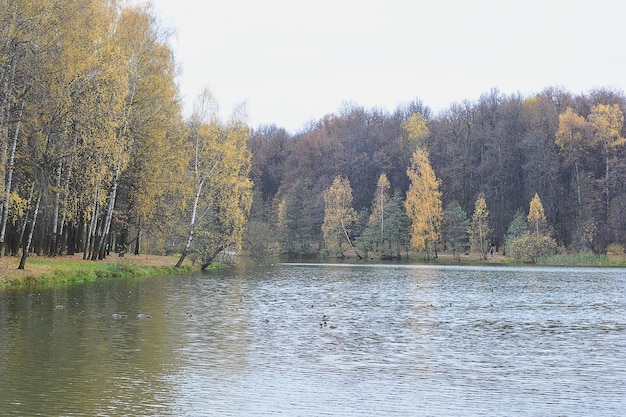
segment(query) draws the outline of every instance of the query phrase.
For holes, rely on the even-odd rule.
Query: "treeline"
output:
[[[435,114],[419,100],[398,108],[393,113],[351,105],[334,114],[330,114],[296,135],[274,126],[264,126],[252,132],[250,147],[253,154],[252,177],[256,192],[252,223],[265,222],[275,228],[280,250],[293,256],[317,256],[326,249],[322,227],[325,217],[324,194],[337,176],[346,179],[352,190],[352,205],[359,216],[350,233],[355,242],[362,241],[372,214],[380,175],[385,174],[391,190],[392,203],[398,212],[392,221],[401,223],[406,206],[405,202],[411,181],[407,175],[413,153],[418,146],[426,149],[438,181],[442,204],[448,214],[439,228],[437,247],[450,249],[450,235],[445,233],[455,212],[469,217],[475,212],[477,199],[482,196],[485,200],[489,227],[488,245],[493,245],[496,250],[506,250],[505,241],[512,222],[521,211],[527,217],[531,200],[536,195],[540,197],[550,235],[561,248],[604,253],[610,243],[626,244],[626,181],[623,115],[626,104],[623,92],[602,88],[578,95],[559,88],[548,88],[532,96],[505,95],[494,89],[482,95],[478,100],[452,104],[448,109]],[[416,127],[410,123],[416,114],[424,117],[427,132],[424,136],[414,135]],[[406,244],[410,236],[392,238],[395,244]]]
[[[190,119],[183,120],[176,78],[177,68],[168,42],[169,32],[163,28],[149,6],[129,6],[106,0],[61,0],[53,2],[32,0],[1,0],[0,8],[0,255],[22,255],[21,269],[29,253],[54,256],[82,252],[85,259],[102,259],[112,252],[140,251],[142,242],[151,253],[182,252],[181,263],[190,252],[205,265],[224,247],[240,244],[242,231],[250,206],[251,184],[248,178],[250,155],[245,146],[250,132],[238,115],[224,124],[217,115],[215,102],[207,91],[202,94]]]

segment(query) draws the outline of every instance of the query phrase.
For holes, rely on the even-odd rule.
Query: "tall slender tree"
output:
[[[390,208],[390,201],[391,197],[389,193],[391,186],[385,173],[382,173],[379,177],[375,194],[375,198],[372,204],[372,208],[369,220],[370,224],[375,224],[377,228],[379,228],[379,241],[382,246],[385,239],[385,228],[386,214]]]
[[[322,228],[324,239],[327,247],[341,257],[345,256],[342,247],[342,241],[345,241],[360,259],[361,256],[353,244],[351,235],[352,229],[357,220],[357,214],[352,205],[352,190],[349,181],[344,177],[336,175],[331,186],[324,191],[325,211],[324,221]]]
[[[438,180],[430,164],[428,150],[419,147],[413,154],[411,164],[407,170],[407,174],[410,180],[410,185],[406,197],[405,205],[407,214],[411,221],[411,245],[419,251],[426,250],[428,258],[432,252],[434,257],[437,258],[437,243],[440,237],[440,229],[443,212]]]
[[[481,259],[487,259],[487,252],[490,245],[490,236],[492,231],[488,219],[489,213],[487,206],[486,200],[483,194],[480,194],[475,203],[475,208],[472,217],[470,234],[471,250],[478,253]]]
[[[447,205],[443,213],[443,219],[442,228],[445,241],[448,247],[453,253],[453,257],[458,260],[460,260],[460,253],[467,250],[468,238],[468,234],[470,223],[466,213],[455,199]]]
[[[584,118],[576,113],[571,107],[568,107],[565,112],[559,115],[559,127],[556,133],[556,143],[559,147],[561,151],[574,166],[574,176],[576,192],[577,214],[579,221],[582,216],[581,170],[580,161],[586,149],[589,145],[586,140],[588,127]]]
[[[547,234],[547,224],[543,206],[542,202],[537,193],[536,192],[533,198],[530,203],[529,210],[528,219],[529,227],[535,234],[537,238],[542,235]]]
[[[604,208],[605,212],[604,225],[608,228],[608,219],[610,215],[610,204],[612,196],[612,183],[614,174],[612,168],[612,158],[616,153],[616,151],[626,143],[626,138],[622,137],[621,133],[624,123],[624,116],[619,106],[615,104],[611,105],[599,104],[593,107],[588,119],[593,135],[594,142],[601,146],[602,153],[604,157],[605,171],[603,181],[603,192],[605,199]]]
[[[251,194],[252,184],[249,178],[250,156],[246,146],[249,135],[249,129],[243,120],[244,116],[235,114],[232,121],[224,126],[218,118],[217,103],[208,88],[198,99],[190,124],[188,140],[190,149],[189,176],[191,211],[186,242],[176,266],[180,267],[189,253],[200,221],[204,221],[203,235],[197,254],[202,267],[206,267],[218,253],[230,245],[240,246],[243,232],[251,204]]]
[[[381,257],[387,259],[393,256],[392,240],[391,237],[395,233],[392,219],[394,215],[394,211],[398,209],[396,202],[393,200],[390,191],[391,186],[385,173],[381,173],[379,177],[367,224],[359,237],[359,247],[367,251],[373,250],[379,253]]]

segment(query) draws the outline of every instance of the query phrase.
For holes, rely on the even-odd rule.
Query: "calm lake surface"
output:
[[[107,280],[60,288],[24,291],[0,290],[0,416],[42,415],[285,416],[593,416],[619,416],[626,412],[626,269],[515,268],[503,267],[443,267],[383,265],[285,264],[265,267],[212,271],[208,273],[133,280]]]

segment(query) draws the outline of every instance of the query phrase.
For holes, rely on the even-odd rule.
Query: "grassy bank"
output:
[[[116,256],[112,256],[102,261],[87,261],[82,259],[82,253],[74,256],[63,256],[54,258],[33,256],[28,259],[25,270],[18,270],[19,258],[13,257],[0,257],[0,288],[7,287],[29,287],[39,285],[49,285],[84,282],[95,280],[99,278],[128,278],[148,276],[160,274],[173,274],[189,272],[195,269],[190,262],[186,262],[181,269],[174,266],[178,259],[174,257],[147,255],[128,255],[122,258]],[[540,259],[537,264],[547,266],[567,266],[584,267],[588,266],[607,267],[626,267],[626,255],[621,251],[617,253],[611,253],[604,255],[598,255],[587,253],[561,254]],[[414,263],[426,263],[464,265],[477,265],[494,264],[515,265],[511,258],[495,253],[493,257],[482,260],[475,256],[462,256],[460,261],[456,260],[451,253],[440,253],[436,260],[431,258],[427,261],[425,257],[414,256],[407,262]]]
[[[88,261],[82,259],[82,254],[74,256],[65,256],[53,258],[45,257],[32,257],[28,259],[24,270],[18,270],[19,258],[13,257],[4,257],[0,259],[0,288],[9,286],[24,287],[39,285],[50,285],[66,283],[88,282],[100,278],[126,278],[165,274],[183,273],[192,270],[191,264],[186,264],[181,268],[175,268],[175,264],[178,258],[161,256],[141,255],[137,256],[129,255],[123,258],[113,256],[101,261]]]
[[[550,256],[539,258],[536,265],[547,266],[593,267],[626,267],[626,254],[620,246],[619,248],[612,248],[605,254],[594,254],[589,252],[563,253],[557,254]],[[460,260],[454,257],[452,253],[448,252],[440,252],[435,260],[432,256],[429,259],[425,254],[415,253],[411,253],[407,262],[419,264],[458,265],[502,265],[521,266],[530,264],[519,263],[509,256],[504,256],[497,252],[491,256],[487,256],[487,259],[481,259],[477,254],[465,254],[461,255]],[[356,256],[348,256],[348,259],[356,260]],[[370,259],[377,261],[376,256]]]
[[[577,253],[573,254],[561,254],[543,258],[539,261],[542,265],[561,266],[574,266],[603,267],[626,267],[626,259],[624,256],[610,255],[599,255],[588,253]]]
[[[620,254],[612,254],[610,253],[605,255],[588,253],[564,253],[540,258],[536,265],[547,266],[593,267],[626,267],[626,255],[622,253]],[[497,253],[485,260],[481,260],[478,256],[462,256],[460,261],[453,258],[451,254],[443,253],[435,260],[431,260],[430,263],[445,264],[484,265],[494,264],[505,265],[516,265],[521,266],[530,264],[517,263],[513,258],[501,255]],[[418,262],[427,262],[423,259],[416,258],[411,261]]]

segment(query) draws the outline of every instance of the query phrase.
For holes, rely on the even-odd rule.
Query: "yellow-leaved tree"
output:
[[[127,57],[130,72],[124,128],[132,138],[130,163],[120,178],[121,195],[127,197],[119,205],[126,208],[123,220],[118,218],[117,223],[122,226],[119,237],[118,249],[122,255],[134,241],[134,254],[139,254],[141,241],[153,253],[165,253],[166,236],[171,236],[180,217],[175,211],[178,206],[171,201],[179,201],[185,163],[184,129],[175,79],[176,68],[171,51],[167,44],[168,32],[160,29],[156,23],[156,18],[149,6],[137,6],[122,10],[119,19],[118,37]]]
[[[545,215],[543,205],[538,194],[536,193],[530,203],[528,218],[528,231],[512,241],[509,248],[509,253],[515,260],[528,263],[537,263],[540,258],[547,256],[552,255],[556,252],[557,244],[555,240],[549,236],[549,232]]]
[[[605,160],[605,175],[603,183],[603,192],[605,196],[605,207],[607,218],[609,213],[611,196],[610,187],[612,180],[611,175],[614,175],[611,169],[612,159],[618,148],[626,144],[626,138],[621,137],[621,133],[624,122],[624,116],[618,104],[610,105],[599,104],[593,107],[587,119],[592,131],[594,144],[601,145]]]
[[[530,203],[528,217],[529,229],[533,231],[537,237],[544,235],[547,231],[547,223],[542,202],[537,193],[536,192],[533,198]]]
[[[360,255],[354,246],[350,237],[353,227],[357,220],[357,214],[352,205],[353,198],[351,186],[348,179],[342,176],[336,176],[333,181],[330,187],[324,191],[325,210],[324,221],[322,226],[322,230],[325,243],[328,249],[335,252],[337,256],[344,258],[344,252],[342,248],[342,241],[345,239],[350,247],[360,259]]]
[[[559,127],[556,133],[556,138],[555,142],[559,147],[562,153],[574,166],[574,172],[576,184],[576,193],[578,206],[577,209],[579,218],[581,217],[582,201],[580,178],[580,160],[586,147],[589,145],[586,140],[587,124],[583,117],[575,113],[573,109],[568,107],[565,112],[559,115]]]
[[[439,182],[430,164],[427,149],[419,148],[413,154],[411,162],[407,172],[410,182],[406,197],[405,206],[408,216],[411,221],[411,245],[419,251],[425,250],[429,259],[431,250],[434,257],[438,258],[436,245],[440,237],[440,228],[443,215],[441,196],[439,189]]]
[[[191,209],[187,239],[180,258],[176,265],[180,267],[189,252],[194,241],[194,235],[198,232],[198,240],[194,254],[203,269],[207,267],[219,253],[229,247],[240,248],[243,232],[249,213],[252,200],[252,183],[249,177],[251,155],[247,148],[249,129],[240,116],[234,115],[231,121],[225,125],[218,119],[217,104],[209,90],[205,90],[197,102],[191,119],[188,138],[190,160],[188,173]]]
[[[419,147],[425,147],[425,140],[429,134],[429,130],[427,126],[426,121],[421,113],[416,112],[402,123],[402,133],[398,139],[399,148],[403,155],[410,156]]]
[[[372,210],[370,215],[369,222],[379,227],[379,241],[381,245],[385,239],[385,227],[386,213],[389,211],[391,198],[390,191],[391,186],[385,173],[382,173],[379,177],[374,200],[372,204]]]
[[[490,243],[489,236],[492,231],[489,225],[488,219],[489,213],[484,195],[481,193],[478,197],[475,203],[475,208],[472,217],[470,232],[471,251],[479,253],[481,259],[487,259],[487,251]]]

